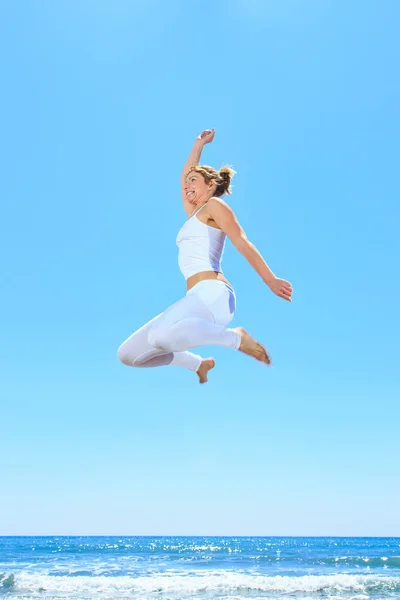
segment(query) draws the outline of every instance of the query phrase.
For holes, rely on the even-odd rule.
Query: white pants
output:
[[[197,371],[202,361],[202,357],[187,351],[192,348],[207,345],[218,345],[238,350],[242,339],[238,333],[226,327],[233,318],[236,305],[235,295],[231,287],[218,280],[206,280],[198,283],[187,292],[186,296],[171,306],[164,312],[157,316],[130,336],[118,349],[118,357],[125,365],[144,368],[168,365],[174,365]]]

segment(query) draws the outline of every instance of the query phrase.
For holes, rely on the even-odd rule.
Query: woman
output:
[[[230,195],[230,184],[234,171],[227,166],[218,171],[211,167],[199,165],[201,154],[205,144],[212,142],[215,131],[207,129],[197,138],[181,175],[182,201],[188,218],[176,237],[179,250],[179,266],[186,280],[187,292],[185,297],[174,304],[130,336],[119,348],[118,357],[125,365],[143,368],[170,365],[180,366],[196,372],[201,383],[207,382],[208,371],[216,365],[213,358],[204,359],[188,350],[203,345],[219,345],[238,350],[270,365],[270,358],[265,348],[242,328],[231,329],[227,327],[234,315],[236,302],[234,290],[222,273],[221,263],[226,235],[274,293],[291,302],[292,288],[290,283],[275,276],[269,268],[256,248],[250,243],[231,209],[220,197],[225,193]]]

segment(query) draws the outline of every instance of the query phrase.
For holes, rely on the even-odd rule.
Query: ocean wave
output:
[[[345,564],[362,567],[368,566],[371,567],[383,567],[396,569],[400,569],[400,556],[390,556],[392,557],[384,556],[379,557],[377,556],[342,556],[334,558],[322,559],[319,564],[331,564],[335,563],[341,566]]]
[[[202,593],[223,595],[251,593],[253,598],[257,593],[310,594],[324,593],[325,598],[330,595],[338,599],[338,594],[356,594],[359,599],[372,593],[387,592],[400,592],[400,577],[388,577],[369,575],[348,575],[344,574],[328,575],[311,575],[294,577],[284,576],[267,576],[224,571],[218,572],[208,572],[185,574],[172,572],[136,577],[122,576],[118,577],[94,576],[53,576],[23,572],[3,573],[0,580],[0,590],[22,595],[42,593],[59,595],[63,594],[73,597],[78,595],[85,596],[130,597],[135,598],[152,595],[184,598],[185,595]]]
[[[368,567],[372,568],[381,567],[396,569],[400,569],[400,556],[364,556],[360,555],[326,556],[322,557],[314,556],[300,557],[302,556],[283,556],[258,554],[250,555],[249,559],[261,562],[269,562],[274,563],[278,561],[282,566],[285,562],[290,563],[296,562],[298,564],[329,566],[348,566],[364,568]]]
[[[371,600],[371,596],[361,595],[357,595],[323,596],[323,600]],[[250,600],[248,595],[244,596],[235,594],[234,596],[229,595],[225,596],[218,595],[218,597],[214,597],[214,600]],[[251,595],[251,600],[282,600],[282,596],[268,595],[263,594],[262,596],[257,596]],[[157,595],[157,598],[161,598],[164,600],[194,600],[192,596],[184,598],[183,596],[176,598]],[[71,598],[71,596],[53,596],[45,595],[46,600],[62,600]],[[34,598],[38,598],[38,596],[21,596],[12,596],[13,600],[31,600]],[[316,600],[315,596],[296,595],[296,600]],[[127,596],[113,596],[103,597],[109,600],[126,600]],[[135,596],[135,600],[149,600],[149,595],[144,596]],[[87,595],[86,597],[80,596],[79,597],[75,596],[75,600],[88,600]],[[284,598],[294,598],[293,596],[287,597],[285,594]],[[206,598],[210,600],[210,595]],[[102,596],[96,596],[100,598]]]

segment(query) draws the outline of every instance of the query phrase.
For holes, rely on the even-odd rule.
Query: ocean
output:
[[[189,599],[226,600],[258,599],[335,600],[359,600],[400,598],[400,538],[215,537],[0,537],[0,598],[27,599],[35,598],[58,599],[66,598],[135,599],[185,600]]]

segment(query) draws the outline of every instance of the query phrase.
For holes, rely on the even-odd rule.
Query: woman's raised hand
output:
[[[272,292],[278,296],[290,302],[291,302],[292,290],[292,286],[288,281],[281,279],[275,277],[272,281],[268,284]]]
[[[209,129],[205,130],[198,136],[197,140],[200,140],[202,143],[204,145],[208,143],[212,142],[215,134],[215,132],[214,127],[213,129]]]

